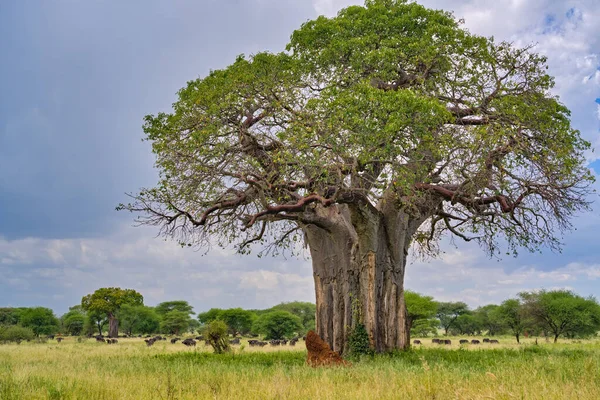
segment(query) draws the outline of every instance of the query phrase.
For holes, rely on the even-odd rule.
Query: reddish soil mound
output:
[[[315,332],[311,330],[307,333],[306,342],[306,346],[308,351],[307,360],[307,364],[314,367],[320,366],[339,365],[349,365],[337,352],[331,350],[328,344],[321,339]]]

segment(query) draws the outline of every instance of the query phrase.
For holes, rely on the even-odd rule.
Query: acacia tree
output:
[[[438,308],[438,305],[431,296],[425,296],[412,291],[405,291],[405,299],[407,311],[407,323],[409,332],[413,328],[416,321],[423,320],[428,320],[435,316]]]
[[[406,0],[367,0],[364,7],[352,5],[333,18],[318,17],[294,32],[285,53],[259,53],[247,58],[240,56],[231,66],[190,82],[180,92],[172,112],[146,116],[144,130],[156,156],[160,177],[158,185],[131,195],[131,202],[117,207],[137,213],[139,223],[158,226],[161,233],[189,246],[234,245],[243,253],[260,244],[265,253],[301,248],[293,243],[303,239],[310,250],[314,272],[317,311],[316,332],[337,351],[347,351],[347,338],[355,323],[351,305],[356,298],[364,310],[360,313],[376,352],[409,346],[403,278],[410,246],[435,255],[439,238],[446,234],[478,243],[491,254],[516,251],[521,245],[532,251],[544,245],[557,249],[561,231],[570,227],[569,219],[575,212],[586,208],[591,174],[584,166],[583,151],[590,147],[570,125],[569,110],[549,92],[555,82],[546,72],[546,59],[531,50],[469,33],[449,12],[430,10]]]
[[[519,299],[507,299],[498,307],[491,312],[491,319],[496,321],[509,327],[516,339],[517,343],[520,343],[520,337],[526,328],[531,325],[531,321],[526,314],[525,309]]]
[[[89,313],[96,316],[97,314],[106,315],[109,323],[109,337],[118,337],[118,328],[119,324],[118,317],[118,312],[123,304],[129,304],[134,306],[143,305],[143,295],[132,289],[110,288],[101,288],[92,293],[83,297],[81,304],[82,308]],[[100,324],[98,324],[100,330]]]
[[[549,332],[554,335],[554,343],[556,343],[559,337],[564,334],[577,335],[596,335],[600,327],[600,306],[594,297],[584,298],[568,290],[556,290],[550,291],[542,290],[537,292],[523,292],[519,294],[525,314],[532,318],[545,332]]]
[[[446,335],[448,335],[450,329],[459,317],[468,313],[469,313],[468,307],[466,303],[462,302],[442,302],[437,305],[436,317],[440,320],[440,325],[444,330]]]

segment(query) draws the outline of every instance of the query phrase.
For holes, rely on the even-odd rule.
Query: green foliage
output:
[[[490,313],[490,320],[495,321],[500,324],[507,326],[515,337],[518,344],[520,341],[520,337],[526,328],[531,325],[530,317],[527,315],[526,310],[519,299],[508,299]]]
[[[244,310],[241,308],[233,308],[231,309],[226,309],[219,313],[219,318],[225,322],[229,328],[229,333],[233,334],[240,333],[245,335],[251,332],[253,322],[257,319],[257,315],[250,311]]]
[[[596,300],[592,297],[588,298],[584,298],[568,290],[558,290],[550,291],[542,290],[538,292],[523,292],[519,294],[526,314],[532,318],[544,331],[551,333],[554,337],[555,343],[561,335],[568,335],[571,337],[584,336],[595,336],[600,328],[600,306]]]
[[[286,53],[258,53],[250,57],[239,56],[230,66],[190,82],[180,90],[172,112],[145,116],[144,131],[155,155],[161,179],[155,188],[142,190],[132,204],[121,204],[118,208],[144,214],[140,222],[168,227],[182,219],[179,230],[164,229],[165,235],[175,235],[182,244],[201,246],[236,244],[243,253],[251,242],[282,249],[301,239],[293,230],[309,204],[324,208],[336,204],[362,205],[367,192],[373,206],[381,203],[384,195],[394,199],[396,211],[409,210],[419,203],[419,216],[433,221],[414,236],[414,243],[431,252],[444,232],[469,240],[474,239],[491,254],[502,254],[498,244],[507,242],[509,255],[519,247],[533,250],[543,246],[560,247],[560,231],[569,228],[573,213],[587,208],[592,178],[583,153],[591,147],[569,123],[570,111],[550,92],[555,82],[547,73],[546,58],[531,50],[470,33],[448,12],[428,9],[414,2],[374,0],[342,10],[335,18],[320,17],[304,24],[292,34]],[[297,201],[297,210],[283,214],[279,210],[288,210]],[[314,196],[335,193],[328,201]]]
[[[81,335],[84,331],[86,319],[86,314],[80,309],[72,309],[61,317],[61,321],[62,331],[68,335],[77,336]]]
[[[87,314],[86,322],[84,326],[84,333],[89,334],[96,332],[100,335],[102,335],[104,327],[108,323],[108,319],[107,315],[103,314],[102,312],[89,310]]]
[[[209,345],[213,347],[214,352],[217,354],[221,354],[230,351],[230,347],[228,337],[228,327],[224,321],[218,320],[213,320],[206,325],[204,330],[204,334]]]
[[[458,316],[452,325],[450,329],[451,333],[456,333],[462,335],[479,335],[483,329],[483,327],[479,319],[475,315],[469,314],[463,314]]]
[[[190,319],[188,327],[188,331],[191,333],[193,333],[197,331],[201,328],[201,325],[199,321],[195,319]]]
[[[4,308],[0,308],[0,325],[17,325],[20,320],[20,315],[23,309],[24,308],[16,308],[6,307]]]
[[[83,297],[81,305],[84,311],[102,313],[110,317],[115,315],[123,304],[138,305],[143,305],[143,296],[134,290],[130,289],[112,288],[101,288],[90,294]]]
[[[280,310],[289,312],[299,317],[303,326],[302,332],[298,332],[304,334],[310,330],[315,330],[316,307],[315,303],[295,301],[294,302],[282,303],[271,308],[272,311]]]
[[[409,329],[412,330],[413,325],[421,320],[429,320],[436,315],[437,307],[437,302],[435,302],[431,296],[425,296],[412,291],[406,290],[404,294],[407,311],[407,321]],[[422,327],[428,324],[421,324]]]
[[[59,330],[59,321],[55,316],[52,310],[44,307],[36,307],[32,308],[27,308],[22,310],[20,318],[20,322],[23,327],[30,328],[36,336],[54,334]]]
[[[148,334],[158,332],[160,327],[160,318],[152,307],[140,305],[123,304],[120,309],[118,315],[121,327],[128,335],[132,335],[133,333]]]
[[[469,312],[467,304],[463,302],[440,302],[437,307],[436,316],[439,320],[441,326],[445,331],[446,336],[448,334],[450,329],[453,325],[458,317]]]
[[[35,335],[34,331],[30,328],[24,327],[17,325],[0,325],[0,342],[14,342],[19,343],[26,340],[28,341],[33,339]]]
[[[367,355],[373,354],[373,350],[370,345],[369,336],[365,326],[361,323],[357,323],[350,333],[348,340],[348,347],[350,356],[354,356]]]
[[[174,311],[184,312],[190,315],[196,314],[193,312],[193,308],[187,301],[179,300],[177,301],[173,301],[163,302],[157,305],[155,308],[156,313],[163,316],[169,312]]]
[[[160,325],[162,333],[166,333],[178,335],[186,331],[189,327],[190,321],[191,319],[189,313],[185,311],[180,311],[174,310],[170,311],[163,315],[162,320]]]
[[[419,319],[414,322],[411,328],[410,335],[420,337],[426,337],[430,335],[437,335],[437,329],[439,325],[439,320],[433,318],[431,319]]]
[[[501,333],[505,330],[506,326],[503,321],[497,318],[497,312],[499,306],[494,304],[490,304],[485,306],[480,307],[473,311],[473,315],[476,319],[482,330],[487,330],[487,335],[493,336]]]
[[[265,335],[265,339],[281,339],[290,338],[296,335],[303,327],[300,317],[286,311],[272,311],[259,316],[258,318],[254,323],[252,329],[255,332],[260,333]]]
[[[203,313],[199,313],[197,317],[200,323],[202,324],[206,324],[212,321],[220,319],[221,314],[225,310],[217,308],[213,308],[208,311]]]

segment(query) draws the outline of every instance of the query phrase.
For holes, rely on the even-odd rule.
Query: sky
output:
[[[47,306],[61,314],[99,287],[114,286],[139,290],[149,306],[167,300],[187,299],[199,312],[214,307],[266,308],[284,301],[315,301],[312,270],[309,258],[259,258],[214,248],[207,255],[156,237],[156,229],[133,227],[132,215],[115,211],[116,204],[128,200],[124,194],[155,183],[158,177],[148,142],[141,141],[143,115],[169,111],[178,90],[191,80],[231,64],[238,54],[283,50],[293,30],[319,15],[334,16],[339,9],[363,1],[339,0],[241,0],[85,2],[0,1],[0,235],[0,306]],[[555,93],[572,111],[572,124],[598,151],[586,154],[591,170],[600,175],[600,32],[598,0],[418,0],[427,7],[453,11],[471,32],[522,45],[537,43],[536,51],[547,55],[550,74],[556,77]],[[562,254],[543,249],[541,254],[521,253],[517,258],[489,259],[477,246],[458,242],[446,244],[439,258],[432,260],[412,259],[407,269],[406,287],[445,301],[465,301],[473,307],[501,301],[524,290],[564,288],[600,298],[600,200],[591,211],[574,219],[575,230],[565,235]]]

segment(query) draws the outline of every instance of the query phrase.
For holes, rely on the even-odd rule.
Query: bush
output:
[[[19,343],[24,340],[30,340],[34,338],[34,333],[31,329],[16,325],[0,328],[0,342],[14,342]]]
[[[368,355],[373,353],[370,345],[368,333],[363,323],[358,323],[354,328],[350,334],[348,339],[348,343],[349,351],[351,356]]]
[[[208,323],[205,328],[204,331],[208,344],[212,346],[216,354],[221,354],[229,351],[230,349],[228,337],[228,327],[226,323],[220,320],[215,320]]]

